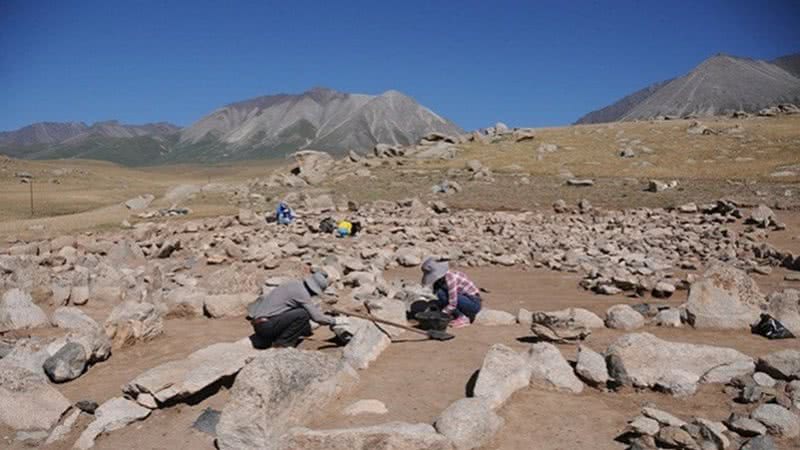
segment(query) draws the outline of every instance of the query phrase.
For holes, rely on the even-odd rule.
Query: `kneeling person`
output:
[[[324,314],[312,301],[311,297],[319,295],[325,290],[328,284],[327,275],[323,272],[316,272],[301,281],[291,281],[278,286],[269,293],[261,296],[253,303],[248,306],[248,316],[251,321],[255,334],[267,344],[273,347],[296,347],[304,338],[312,334],[310,319],[322,325],[343,325],[347,323],[347,319],[343,317],[335,317]]]
[[[423,263],[421,268],[423,273],[422,286],[432,286],[433,293],[437,296],[437,302],[442,311],[454,317],[450,324],[454,329],[470,325],[480,310],[482,302],[479,289],[464,273],[450,270],[447,261],[437,261],[432,258],[427,258]]]

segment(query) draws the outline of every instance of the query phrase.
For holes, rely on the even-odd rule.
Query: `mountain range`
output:
[[[661,116],[712,116],[737,111],[755,112],[762,108],[784,102],[800,103],[800,54],[794,54],[768,61],[718,54],[704,61],[684,76],[656,83],[622,98],[615,103],[582,116],[576,123],[580,124],[652,119]]]
[[[377,143],[398,144],[404,145],[416,142],[431,131],[452,134],[463,132],[458,126],[421,105],[412,98],[397,91],[388,91],[378,95],[350,94],[323,88],[315,88],[301,94],[283,94],[259,97],[223,106],[183,129],[167,123],[125,125],[115,121],[99,122],[89,126],[83,123],[38,123],[13,131],[0,133],[0,152],[13,157],[32,159],[78,158],[108,160],[128,165],[144,165],[185,162],[211,162],[278,157],[302,149],[314,149],[337,153],[371,150]]]

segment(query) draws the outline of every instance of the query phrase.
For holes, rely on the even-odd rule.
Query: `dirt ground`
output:
[[[524,325],[508,326],[475,326],[451,331],[457,337],[449,342],[428,341],[407,333],[390,346],[367,370],[361,371],[359,384],[327,406],[321,416],[308,426],[321,428],[370,425],[396,420],[429,424],[452,402],[467,395],[469,380],[480,367],[488,348],[494,343],[502,343],[523,352],[530,345],[525,339],[529,334]],[[642,405],[650,403],[684,418],[697,416],[718,420],[725,418],[735,406],[722,391],[722,386],[709,385],[688,399],[676,399],[664,394],[628,390],[609,394],[588,387],[581,395],[551,392],[530,388],[518,392],[499,412],[506,422],[503,430],[486,449],[620,449],[624,446],[614,440]],[[242,319],[172,319],[167,321],[165,334],[153,341],[115,352],[112,358],[91,368],[88,373],[74,381],[56,387],[72,401],[87,399],[100,402],[121,394],[121,387],[143,371],[165,362],[186,357],[189,353],[216,342],[233,341],[250,335],[249,325]],[[531,310],[555,310],[570,307],[586,308],[602,316],[607,308],[618,303],[637,303],[644,300],[619,296],[599,296],[578,288],[578,275],[539,269],[467,268],[467,272],[481,286],[489,290],[484,306],[515,313],[522,307]],[[147,420],[98,438],[96,449],[140,449],[213,448],[213,438],[190,427],[205,408],[223,409],[229,394],[224,386],[218,393],[196,404],[183,404],[154,412]],[[643,330],[669,340],[733,347],[753,357],[798,345],[793,340],[771,341],[742,332],[720,332],[648,327]],[[389,412],[385,415],[345,416],[340,412],[354,401],[375,398],[385,404]],[[600,352],[623,332],[605,329],[596,331],[584,342]],[[332,336],[327,329],[319,329],[313,338],[303,344],[303,348],[334,352],[341,351],[326,341]],[[757,279],[766,292],[785,283],[777,272]],[[388,278],[416,279],[419,275],[417,268],[388,272]],[[687,292],[679,291],[665,303],[676,305],[685,300]],[[561,344],[560,348],[568,359],[574,359],[576,346]],[[53,449],[68,449],[79,433],[75,431],[72,436]],[[783,448],[791,448],[798,442],[786,442]],[[0,436],[11,436],[7,430],[0,430]]]
[[[457,209],[550,211],[553,200],[563,199],[573,206],[582,197],[603,208],[678,206],[690,201],[703,203],[726,197],[748,204],[777,205],[778,220],[788,226],[784,231],[769,231],[768,241],[782,250],[800,255],[800,176],[776,177],[770,175],[787,167],[799,173],[800,117],[775,120],[711,121],[706,124],[719,131],[740,124],[745,130],[744,135],[687,136],[687,121],[586,126],[538,130],[534,142],[517,143],[501,140],[487,145],[469,144],[455,161],[411,161],[403,165],[372,168],[373,177],[351,178],[324,184],[338,200],[391,200],[419,196],[423,201],[434,200],[430,187],[446,178],[458,181],[466,189],[454,195],[434,197]],[[211,167],[194,166],[130,169],[97,162],[3,160],[0,169],[0,240],[120,227],[122,219],[133,219],[120,202],[147,192],[159,197],[181,184],[242,183],[248,179],[267,176],[277,162],[245,163]],[[457,338],[448,342],[426,341],[406,332],[360,375],[360,384],[331,403],[309,426],[323,428],[368,425],[398,420],[431,424],[445,407],[468,394],[468,385],[491,345],[499,342],[524,352],[529,332],[523,325],[491,327],[475,326],[453,331]],[[643,404],[651,404],[686,419],[696,416],[719,420],[741,405],[733,405],[720,386],[710,385],[688,399],[676,399],[664,394],[626,390],[610,394],[590,388],[578,395],[523,388],[500,411],[506,425],[487,449],[618,449],[624,446],[614,440]],[[190,353],[213,343],[238,340],[251,334],[250,326],[242,319],[167,319],[164,334],[152,341],[121,350],[74,381],[56,386],[70,401],[89,400],[100,402],[121,394],[121,387],[139,374],[164,362],[185,358]],[[578,287],[578,275],[544,269],[496,268],[464,269],[481,286],[488,289],[485,307],[516,313],[521,307],[533,311],[583,307],[603,317],[608,306],[657,300],[595,295]],[[205,408],[223,409],[229,394],[226,387],[196,404],[183,404],[153,412],[148,419],[97,439],[97,449],[213,449],[213,437],[190,428]],[[669,340],[733,347],[754,357],[798,345],[797,340],[771,341],[742,332],[720,332],[648,327],[643,330]],[[188,205],[194,212],[188,219],[234,213],[237,207],[218,197],[200,196]],[[386,415],[347,417],[340,412],[355,401],[376,398],[389,408]],[[494,171],[495,182],[470,181],[468,173],[448,174],[448,169],[462,169],[467,159],[477,159]],[[753,275],[765,293],[789,287],[800,289],[800,282],[784,281],[785,270],[776,267],[769,276]],[[31,171],[36,178],[37,209],[30,219],[29,188],[13,176],[19,170]],[[622,332],[606,329],[595,331],[585,343],[601,352]],[[326,341],[332,334],[321,328],[302,348],[334,352],[341,351]],[[655,194],[643,191],[649,178],[679,179],[679,188]],[[595,179],[594,187],[565,187],[562,172]],[[104,320],[112,306],[89,303],[83,310],[98,321]],[[89,420],[84,416],[69,437],[53,449],[69,449]],[[0,427],[0,447],[19,448],[11,431]],[[419,269],[393,270],[386,277],[418,279]],[[559,151],[538,156],[538,147],[545,142],[559,145]],[[677,305],[686,300],[687,291],[678,291],[670,300],[656,302]],[[639,155],[634,159],[619,158],[619,149],[631,146]],[[575,346],[561,345],[565,357],[575,359]],[[785,449],[800,448],[800,440],[778,443]],[[70,169],[67,175],[55,176],[53,170]],[[160,198],[153,205],[169,206]]]

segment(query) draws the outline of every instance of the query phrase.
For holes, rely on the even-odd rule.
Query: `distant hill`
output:
[[[150,123],[142,125],[126,125],[116,121],[112,120],[95,123],[89,126],[82,122],[42,122],[29,125],[14,131],[0,132],[0,146],[22,146],[44,144],[64,144],[77,143],[86,139],[107,137],[112,138],[127,138],[139,136],[166,136],[177,132],[181,128],[168,123]]]
[[[165,123],[138,125],[124,125],[115,121],[101,122],[88,126],[81,122],[59,123],[38,123],[13,131],[0,133],[0,153],[19,158],[36,159],[74,158],[106,160],[128,165],[147,165],[184,162],[208,162],[279,157],[301,149],[313,149],[336,153],[371,150],[377,143],[398,144],[412,144],[431,131],[457,135],[463,131],[452,122],[441,117],[400,92],[388,91],[379,95],[351,94],[323,88],[315,88],[301,94],[282,94],[259,97],[221,107],[184,129]]]
[[[122,124],[117,121],[103,121],[90,126],[80,122],[69,122],[65,123],[47,122],[37,123],[9,132],[0,132],[0,153],[16,158],[33,159],[93,159],[111,161],[126,165],[143,165],[156,161],[169,151],[177,140],[177,133],[181,128],[164,122],[139,125]]]
[[[407,144],[416,142],[424,135],[434,131],[455,134],[463,132],[458,126],[427,109],[408,96],[396,91],[388,91],[380,95],[350,94],[323,88],[315,88],[301,94],[293,95],[282,94],[260,97],[231,104],[214,111],[181,131],[179,141],[174,152],[166,159],[182,161],[194,159],[205,161],[258,158],[281,155],[301,149],[314,149],[341,154],[349,150],[366,151],[372,149],[376,143]]]
[[[706,60],[684,76],[657,83],[627,96],[611,105],[584,115],[576,123],[594,123],[655,118],[659,116],[711,116],[739,110],[754,112],[761,108],[783,102],[800,102],[800,79],[796,74],[798,67],[798,55],[790,55],[771,62],[723,55],[716,55]]]

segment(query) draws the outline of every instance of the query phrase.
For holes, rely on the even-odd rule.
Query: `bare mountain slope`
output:
[[[462,132],[454,123],[442,118],[404,94],[396,91],[389,91],[377,96],[343,93],[323,88],[316,88],[301,94],[267,96],[228,105],[213,112],[182,131],[174,158],[184,160],[191,157],[191,147],[203,147],[199,159],[204,160],[231,158],[238,159],[269,156],[307,148],[341,153],[350,150],[368,150],[377,143],[410,143],[433,131],[451,134]]]
[[[796,53],[798,54],[787,55],[776,59],[771,62],[797,77],[800,78],[800,53]]]
[[[650,119],[660,116],[710,116],[740,110],[753,112],[761,108],[783,102],[800,102],[800,79],[777,65],[765,61],[721,55],[717,55],[706,60],[686,75],[648,87],[629,96],[610,106],[581,117],[577,123],[591,123],[608,121]],[[791,67],[793,60],[780,61],[785,67]]]
[[[626,96],[611,105],[589,113],[581,117],[575,124],[603,123],[618,121],[629,111],[645,100],[666,84],[673,80],[669,80],[653,84]]]

